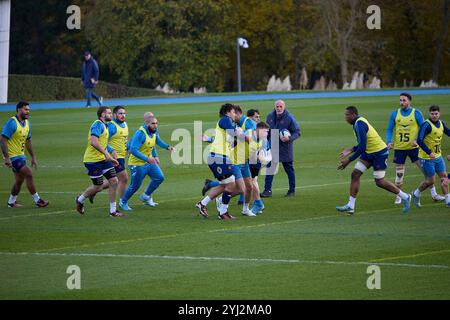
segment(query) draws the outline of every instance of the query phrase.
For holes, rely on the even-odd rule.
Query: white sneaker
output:
[[[220,213],[220,208],[222,204],[222,198],[220,197],[218,197],[215,199],[216,203],[216,208],[219,213]]]
[[[394,203],[397,204],[401,204],[402,203],[402,199],[398,196],[396,196]]]
[[[145,204],[152,207],[156,207],[158,203],[154,202],[152,198],[153,197],[148,197],[147,195],[143,194],[142,193],[139,197],[142,202],[143,200],[144,204]]]
[[[440,202],[445,200],[445,196],[443,196],[438,194],[434,196],[432,196],[432,199],[436,202]]]
[[[247,208],[247,210],[243,210],[242,213],[244,215],[250,217],[256,217],[257,215],[253,213],[250,209]]]

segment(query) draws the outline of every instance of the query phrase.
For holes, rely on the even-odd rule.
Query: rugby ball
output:
[[[271,150],[269,150],[261,149],[258,153],[257,158],[258,156],[258,161],[263,165],[267,165],[268,163],[272,161],[272,159]]]
[[[291,132],[290,134],[289,130],[285,129],[281,129],[283,130],[280,130],[279,134],[280,136],[280,140],[283,137],[289,137],[291,136]]]

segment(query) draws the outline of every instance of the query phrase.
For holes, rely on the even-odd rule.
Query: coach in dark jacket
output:
[[[94,87],[97,85],[99,78],[99,68],[97,63],[95,59],[94,59],[89,51],[84,51],[84,57],[85,61],[83,61],[82,68],[81,80],[84,87],[87,101],[86,107],[91,107],[91,96],[98,102],[99,106],[102,106],[103,98],[96,95],[93,91]]]
[[[290,197],[295,195],[295,173],[293,164],[294,156],[294,142],[301,134],[300,128],[297,121],[293,115],[285,109],[285,102],[281,100],[275,101],[275,109],[267,117],[267,122],[271,129],[271,133],[269,136],[269,140],[271,143],[271,147],[273,160],[267,170],[267,174],[265,180],[265,184],[264,191],[261,195],[261,197],[272,197],[272,183],[274,175],[274,171],[279,162],[281,162],[288,177],[289,181],[289,189],[286,196]],[[283,129],[288,130],[291,135],[288,137],[280,137],[279,134]],[[277,141],[270,141],[271,138],[279,140]],[[277,150],[279,154],[274,154]],[[276,147],[278,143],[278,148]]]

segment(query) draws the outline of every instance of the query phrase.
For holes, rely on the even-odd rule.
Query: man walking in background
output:
[[[279,160],[282,164],[289,180],[289,189],[285,197],[290,197],[295,196],[295,173],[293,163],[294,150],[293,146],[293,142],[301,135],[300,128],[296,119],[291,113],[287,111],[284,100],[277,100],[275,103],[275,109],[267,117],[267,123],[270,127],[271,130],[279,130],[280,134],[282,131],[286,131],[289,133],[282,136],[280,135],[280,141],[278,150],[271,148],[272,152],[279,152]],[[261,197],[272,197],[272,184],[275,171],[278,163],[273,160],[268,167],[265,182],[264,192],[261,193]],[[268,138],[271,145],[275,143],[269,139],[271,139],[271,133]],[[277,159],[273,154],[272,155],[273,159]]]
[[[84,51],[84,57],[85,61],[83,61],[82,68],[81,80],[83,85],[85,89],[85,93],[87,101],[86,108],[91,107],[91,96],[98,102],[99,106],[102,106],[103,102],[103,97],[96,95],[93,90],[98,83],[99,77],[99,69],[98,64],[89,51]]]

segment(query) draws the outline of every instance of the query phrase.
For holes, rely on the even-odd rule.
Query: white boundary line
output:
[[[450,269],[450,266],[444,265],[434,265],[395,263],[380,263],[356,261],[355,262],[347,261],[337,261],[323,260],[325,261],[313,260],[287,259],[253,258],[239,257],[216,257],[194,256],[178,256],[156,255],[142,255],[103,253],[105,254],[87,253],[60,253],[38,252],[0,252],[0,255],[25,256],[45,256],[68,257],[85,257],[108,258],[126,258],[149,259],[183,260],[202,261],[226,261],[239,262],[262,263],[275,263],[298,264],[338,265],[371,265],[375,264],[381,266],[415,268],[436,269]]]

